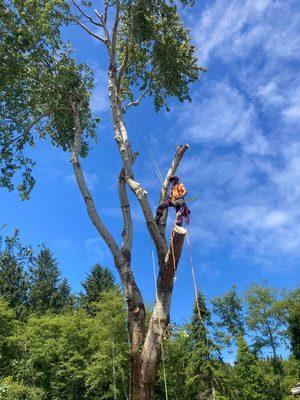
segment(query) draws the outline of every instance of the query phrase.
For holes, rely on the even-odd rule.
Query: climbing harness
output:
[[[162,362],[163,374],[164,380],[165,396],[166,400],[168,400],[168,394],[167,381],[165,363],[165,357],[163,343],[163,339],[162,337],[161,344]],[[154,252],[152,249],[152,258],[153,274],[154,278],[155,290],[156,302],[158,302],[157,280],[155,262]],[[162,331],[161,323],[160,318],[158,320],[160,331]]]

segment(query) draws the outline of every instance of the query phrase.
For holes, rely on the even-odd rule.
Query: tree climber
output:
[[[171,206],[176,209],[176,217],[175,224],[181,226],[184,218],[187,224],[189,223],[189,217],[190,211],[185,203],[184,197],[187,192],[186,188],[185,188],[184,184],[179,182],[179,178],[177,176],[173,176],[168,180],[172,185],[171,189],[166,200],[157,207],[155,220],[158,225],[164,211],[164,210]]]

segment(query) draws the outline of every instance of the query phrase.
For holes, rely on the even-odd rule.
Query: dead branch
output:
[[[87,19],[93,24],[97,26],[102,27],[102,24],[95,21],[91,16],[86,13],[82,9],[75,0],[71,0],[71,1],[76,8],[81,14],[81,15]]]
[[[116,265],[118,269],[122,267],[123,261],[123,255],[116,242],[100,218],[95,206],[93,198],[90,192],[86,183],[79,158],[79,154],[81,149],[81,137],[82,133],[79,114],[79,108],[78,104],[73,103],[72,106],[73,111],[74,127],[74,142],[72,150],[71,159],[72,164],[74,169],[75,175],[79,189],[86,204],[88,214],[91,220],[99,233],[106,243],[112,254],[114,258]]]
[[[121,2],[117,1],[116,7],[114,24],[112,34],[111,52],[111,56],[113,60],[115,59],[116,47],[117,42],[118,28],[120,17],[120,3]]]
[[[126,181],[125,176],[124,169],[122,169],[119,176],[118,188],[119,192],[119,196],[121,208],[123,219],[123,230],[122,234],[123,240],[122,247],[121,247],[123,255],[129,260],[131,259],[132,239],[132,220],[130,206],[126,188]]]
[[[125,106],[122,110],[123,114],[131,107],[134,106],[138,106],[143,98],[144,98],[149,91],[149,88],[148,88],[136,99],[138,100],[132,101]]]

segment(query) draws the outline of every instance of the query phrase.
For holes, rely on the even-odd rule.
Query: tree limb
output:
[[[119,178],[118,186],[119,196],[124,225],[122,235],[123,239],[122,248],[122,252],[125,257],[129,260],[131,259],[132,239],[132,220],[129,201],[126,189],[126,182],[124,170],[123,168],[120,173]]]
[[[189,145],[186,143],[187,144],[179,145],[177,147],[176,152],[170,167],[167,173],[163,184],[161,190],[159,203],[162,203],[166,198],[168,188],[169,184],[169,180],[171,176],[175,175],[177,169],[185,152],[189,149]]]
[[[117,0],[115,16],[114,24],[112,34],[111,53],[112,61],[114,64],[116,49],[117,42],[118,28],[120,16],[120,2],[121,1]]]
[[[87,211],[94,225],[99,233],[106,243],[110,250],[114,258],[115,262],[117,268],[120,269],[123,263],[123,257],[121,252],[117,244],[112,236],[109,232],[104,224],[100,218],[95,206],[93,198],[90,192],[86,183],[79,159],[79,155],[81,148],[81,137],[82,133],[79,115],[79,109],[78,105],[73,103],[72,106],[73,111],[74,127],[74,142],[72,150],[71,160],[74,170],[77,182],[78,185],[83,198],[86,204]]]
[[[99,23],[94,20],[93,19],[92,17],[85,13],[82,9],[77,3],[75,0],[71,0],[71,1],[73,4],[82,15],[86,18],[93,24],[100,27],[104,26],[101,24],[103,23]]]
[[[80,105],[73,103],[72,105],[74,124],[74,142],[72,150],[71,160],[74,170],[77,182],[83,198],[86,204],[88,215],[102,238],[104,239],[114,258],[120,277],[128,305],[128,319],[129,331],[131,342],[131,350],[134,357],[139,353],[139,349],[145,337],[145,308],[142,296],[136,283],[131,269],[130,254],[126,252],[127,248],[131,251],[132,231],[130,210],[125,211],[128,204],[129,206],[126,190],[122,182],[119,187],[121,204],[126,206],[122,208],[124,219],[124,225],[128,232],[126,237],[120,250],[114,239],[101,220],[97,211],[91,194],[87,186],[79,159],[79,155],[81,147],[81,137],[82,133],[79,114]]]
[[[105,37],[105,43],[107,47],[109,52],[110,59],[111,61],[111,44],[109,32],[107,28],[107,14],[108,6],[106,3],[105,8],[105,10],[104,15],[101,15],[97,9],[94,10],[96,15],[97,15],[101,22]]]
[[[94,32],[92,31],[85,25],[80,21],[76,19],[73,19],[73,21],[77,23],[80,26],[88,33],[92,36],[106,45],[107,45],[107,43],[106,39],[103,38]]]
[[[130,107],[134,106],[138,106],[140,103],[140,102],[146,95],[149,91],[149,88],[148,88],[137,98],[138,99],[129,103],[122,109],[123,113],[125,113]]]
[[[163,265],[164,259],[167,252],[167,247],[166,243],[161,234],[156,223],[152,213],[148,198],[148,193],[142,188],[141,184],[137,182],[132,178],[126,176],[126,181],[130,188],[133,192],[138,200],[142,210],[147,227],[150,234],[155,245],[158,257],[160,267]]]
[[[56,14],[57,14],[62,18],[68,21],[71,21],[76,23],[81,27],[88,33],[93,37],[100,41],[106,45],[107,45],[107,43],[106,39],[103,38],[91,30],[89,28],[76,18],[64,15],[58,11],[56,10],[55,9]]]

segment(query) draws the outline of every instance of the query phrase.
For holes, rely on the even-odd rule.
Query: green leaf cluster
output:
[[[69,45],[61,43],[60,28],[64,20],[58,15],[58,10],[69,8],[64,1],[40,1],[36,0],[24,1],[15,0],[8,2],[1,0],[0,7],[0,74],[2,78],[0,84],[0,186],[13,190],[16,184],[23,199],[27,199],[35,182],[32,172],[34,161],[26,155],[26,150],[35,147],[36,140],[48,136],[53,145],[61,147],[65,151],[70,151],[73,143],[73,131],[72,102],[82,102],[80,114],[83,130],[83,141],[81,151],[82,157],[87,155],[89,137],[95,138],[95,128],[97,121],[92,117],[89,105],[90,92],[94,86],[91,71],[87,65],[76,64]]]
[[[143,91],[148,90],[149,95],[153,97],[155,107],[157,111],[165,105],[169,97],[176,97],[180,102],[191,101],[189,93],[189,84],[197,80],[199,75],[199,70],[195,53],[195,48],[191,43],[188,29],[184,26],[175,3],[171,1],[153,0],[132,0],[122,2],[121,24],[117,41],[118,58],[121,66],[126,59],[126,45],[128,49],[129,55],[121,91],[132,98],[135,90]],[[186,5],[192,2],[182,2]]]

